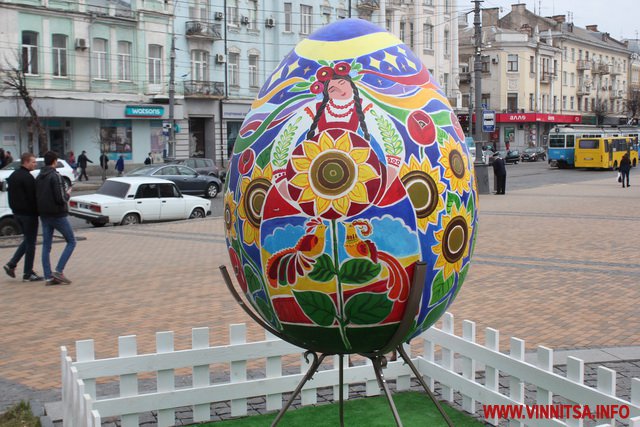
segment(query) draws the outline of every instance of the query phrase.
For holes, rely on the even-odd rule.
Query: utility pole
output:
[[[474,75],[475,95],[474,99],[475,113],[475,117],[474,140],[476,148],[476,160],[474,164],[475,174],[479,194],[490,194],[487,165],[482,161],[483,153],[482,148],[483,144],[482,121],[482,87],[481,83],[482,77],[482,50],[481,46],[482,40],[482,27],[480,15],[480,4],[484,0],[471,0],[474,5],[474,44],[475,48],[474,67]]]
[[[169,150],[168,157],[175,160],[175,119],[174,115],[175,93],[175,60],[176,56],[175,47],[175,35],[172,30],[171,39],[170,64],[169,95],[169,120],[170,124],[169,137]]]

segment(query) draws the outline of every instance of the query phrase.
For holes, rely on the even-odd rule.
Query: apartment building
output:
[[[62,153],[87,151],[89,158],[96,160],[103,149],[114,159],[122,153],[127,162],[141,162],[151,150],[161,159],[165,147],[161,123],[169,118],[167,106],[159,103],[167,100],[169,70],[166,58],[172,24],[171,12],[165,0],[147,0],[143,2],[82,0],[74,2],[58,0],[1,1],[0,27],[4,36],[0,48],[3,68],[23,68],[25,80],[46,133],[47,148]],[[29,150],[38,151],[37,136],[30,134],[28,123],[29,116],[22,100],[13,92],[5,90],[0,100],[0,140],[3,148],[15,154]],[[175,111],[175,118],[182,119],[182,109],[179,105]]]
[[[596,25],[580,28],[567,21],[564,15],[541,17],[526,9],[526,4],[515,4],[509,13],[500,19],[498,8],[486,9],[482,12],[483,31],[482,64],[482,103],[496,112],[497,131],[488,136],[490,140],[502,148],[507,142],[516,147],[545,145],[545,136],[555,124],[585,123],[596,124],[625,122],[627,114],[626,101],[629,75],[630,53],[625,44],[598,30]],[[461,31],[460,62],[469,65],[465,70],[471,71],[473,59],[473,29],[467,28]],[[473,83],[471,73],[464,76],[463,92],[470,93]],[[468,94],[462,102],[467,106],[470,98]]]

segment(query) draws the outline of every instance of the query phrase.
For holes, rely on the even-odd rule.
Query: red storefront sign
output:
[[[496,116],[496,122],[501,123],[530,123],[534,122],[557,123],[572,123],[576,124],[581,123],[582,115],[564,115],[556,114],[534,113],[498,113]]]

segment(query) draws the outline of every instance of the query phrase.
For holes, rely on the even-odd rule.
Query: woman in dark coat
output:
[[[620,162],[619,169],[621,175],[621,179],[622,187],[625,188],[625,178],[626,180],[626,187],[630,187],[629,180],[629,175],[631,167],[631,163],[630,161],[629,154],[625,153],[622,158]]]

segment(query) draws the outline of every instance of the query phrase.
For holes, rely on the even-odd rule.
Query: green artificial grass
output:
[[[388,403],[384,396],[347,400],[344,405],[344,426],[388,427],[396,425]],[[405,392],[392,395],[403,425],[409,427],[415,426],[435,427],[446,426],[445,422],[435,406],[425,393],[415,392]],[[287,411],[279,424],[289,427],[307,427],[334,426],[339,425],[339,408],[337,403],[308,407]],[[276,412],[265,415],[261,415],[203,424],[201,426],[220,427],[260,427],[269,426],[276,416]],[[481,422],[446,405],[442,405],[456,427],[475,427],[484,426]]]
[[[32,416],[30,405],[23,401],[6,410],[7,411],[0,415],[0,427],[40,427],[41,425],[38,417]]]

